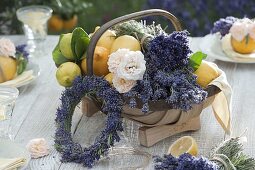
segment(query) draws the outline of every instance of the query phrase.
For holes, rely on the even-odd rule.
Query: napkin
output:
[[[24,83],[33,79],[34,79],[33,72],[33,70],[27,70],[29,71],[25,71],[20,75],[19,75],[15,78],[13,80],[7,81],[3,83],[0,84],[1,85],[13,86],[16,87],[16,86]]]
[[[212,81],[209,85],[213,85],[218,87],[222,91],[216,95],[212,105],[213,112],[217,120],[227,134],[230,134],[231,132],[231,119],[230,117],[232,105],[232,89],[230,85],[227,80],[226,75],[222,70],[218,68],[216,64],[210,62],[206,62],[213,67],[218,71],[219,75],[219,77],[218,77]]]
[[[24,158],[14,158],[12,159],[0,158],[0,170],[11,170],[16,169],[24,165],[26,161],[26,159]]]
[[[231,34],[228,34],[224,36],[221,41],[222,49],[227,55],[227,56],[236,61],[240,61],[243,62],[241,61],[254,62],[255,60],[255,53],[247,54],[242,54],[235,52],[231,44]]]

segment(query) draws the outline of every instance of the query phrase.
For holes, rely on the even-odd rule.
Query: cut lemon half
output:
[[[175,141],[170,147],[168,153],[169,154],[173,155],[173,156],[177,157],[184,153],[188,153],[194,156],[197,156],[198,152],[198,147],[196,142],[195,139],[190,136],[186,136],[182,137]]]

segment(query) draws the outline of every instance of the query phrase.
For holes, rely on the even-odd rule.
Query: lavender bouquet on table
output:
[[[255,160],[247,155],[243,153],[243,147],[239,137],[235,138],[232,138],[223,142],[217,147],[213,151],[209,159],[205,157],[201,156],[199,157],[195,157],[187,153],[182,154],[177,158],[171,155],[164,155],[163,157],[155,156],[154,159],[155,170],[251,170],[255,169]]]

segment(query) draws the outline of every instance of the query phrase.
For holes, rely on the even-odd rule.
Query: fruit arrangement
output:
[[[230,44],[234,52],[244,55],[247,55],[255,52],[255,22],[248,18],[244,18],[240,19],[232,17],[226,17],[228,18],[223,18],[215,22],[211,33],[215,33],[219,32],[221,34],[222,38],[222,44],[223,50],[228,47],[223,47],[229,45],[225,43],[230,43]]]
[[[67,87],[71,87],[73,81],[75,77],[87,74],[87,68],[86,51],[90,41],[90,39],[93,35],[100,27],[96,27],[94,32],[88,35],[82,28],[78,28],[74,29],[72,33],[62,34],[59,39],[59,42],[52,53],[54,62],[58,68],[56,73],[56,77],[60,85]],[[113,30],[107,30],[99,39],[95,48],[94,54],[93,71],[96,76],[103,76],[109,83],[113,84],[113,79],[116,74],[111,67],[112,63],[114,65],[118,57],[113,57],[119,54],[122,55],[127,54],[131,52],[142,52],[142,48],[141,43],[138,39],[133,36],[128,34],[120,35],[116,36],[116,30],[112,29]],[[190,56],[190,63],[194,68],[194,74],[197,75],[197,83],[204,88],[213,80],[219,76],[217,70],[212,66],[206,62],[202,61],[206,56],[206,55],[200,52],[197,52]],[[124,27],[121,24],[120,27]]]
[[[17,76],[23,73],[26,68],[28,61],[28,54],[25,49],[26,45],[20,45],[15,47],[14,43],[8,39],[2,38],[0,40],[0,83],[2,83],[13,79]]]

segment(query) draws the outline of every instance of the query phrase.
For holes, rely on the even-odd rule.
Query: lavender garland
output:
[[[74,81],[72,87],[64,91],[61,96],[61,104],[57,111],[57,115],[55,120],[57,128],[55,135],[55,146],[58,151],[62,154],[62,162],[71,162],[82,163],[86,167],[90,168],[99,160],[102,155],[106,155],[110,147],[113,146],[115,141],[119,142],[120,138],[118,132],[123,130],[122,123],[121,114],[123,103],[122,99],[119,93],[113,88],[110,85],[107,81],[100,77],[91,76],[93,77],[86,76],[83,78],[78,76]],[[102,110],[103,111],[108,114],[106,122],[105,129],[101,133],[96,139],[94,144],[87,148],[82,148],[80,144],[74,142],[71,133],[71,123],[73,113],[76,106],[81,100],[84,96],[93,94],[96,94],[96,96],[102,99],[104,103]]]

